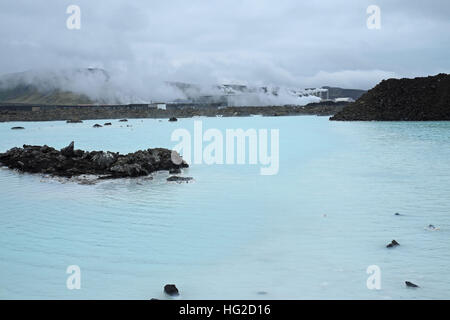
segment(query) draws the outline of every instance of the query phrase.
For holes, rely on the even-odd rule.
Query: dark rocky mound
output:
[[[179,164],[174,164],[171,157],[172,151],[167,149],[159,148],[142,150],[124,155],[118,153],[99,151],[94,151],[90,152],[74,149],[73,141],[70,145],[64,148],[59,151],[49,146],[36,146],[24,145],[23,148],[14,148],[9,150],[5,153],[0,153],[0,163],[12,169],[16,169],[23,172],[47,174],[55,176],[68,177],[84,175],[97,175],[103,178],[116,178],[146,176],[153,172],[161,170],[168,170],[188,167],[187,163],[183,161]]]
[[[384,80],[366,93],[355,102],[349,105],[332,117],[329,120],[354,121],[369,121],[373,120],[384,121],[427,121],[450,120],[450,75],[446,74],[437,74],[439,75],[410,79],[394,79]]]
[[[179,120],[175,117],[170,117],[169,120],[169,122],[175,122]]]

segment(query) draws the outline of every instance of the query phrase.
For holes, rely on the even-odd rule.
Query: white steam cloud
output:
[[[195,103],[204,103],[205,99],[211,102],[226,101],[226,105],[237,106],[265,106],[288,105],[303,105],[313,102],[319,102],[320,98],[313,96],[302,96],[298,94],[298,88],[292,89],[285,87],[272,86],[232,85],[226,86],[219,84],[193,84],[165,81],[152,75],[142,75],[142,72],[131,72],[126,70],[116,71],[111,74],[100,68],[88,68],[84,69],[40,69],[6,75],[0,78],[0,89],[12,89],[22,86],[30,86],[44,94],[50,94],[56,90],[85,95],[93,101],[98,103],[117,104],[183,101],[191,101]]]

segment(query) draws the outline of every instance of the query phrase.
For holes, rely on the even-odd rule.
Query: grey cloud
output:
[[[330,85],[368,89],[385,77],[419,76],[449,71],[450,31],[450,3],[442,1],[398,1],[386,0],[354,1],[332,0],[300,2],[296,0],[266,1],[262,0],[226,1],[195,0],[191,1],[174,0],[170,1],[72,1],[50,0],[45,1],[5,0],[0,3],[0,74],[33,69],[99,67],[106,69],[117,81],[146,91],[151,83],[155,95],[161,94],[158,83],[166,81],[183,81],[204,84],[231,82],[246,84],[303,87]],[[67,30],[65,24],[67,18],[66,9],[71,3],[81,6],[82,18],[82,30]],[[367,30],[366,25],[366,9],[371,3],[381,6],[382,30]]]

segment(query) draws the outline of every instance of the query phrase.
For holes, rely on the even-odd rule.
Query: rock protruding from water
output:
[[[176,176],[172,176],[168,178],[167,177],[167,181],[171,182],[175,182],[179,183],[186,182],[186,183],[191,181],[194,179],[191,177],[184,177]]]
[[[395,240],[391,240],[393,241],[386,246],[387,248],[391,248],[401,245]]]
[[[26,129],[24,127],[16,126],[17,127],[13,127],[10,129],[15,130],[21,130]]]
[[[117,178],[146,176],[155,171],[176,169],[188,167],[187,163],[183,161],[179,164],[173,163],[171,159],[172,150],[161,148],[142,150],[124,155],[118,153],[99,151],[89,151],[75,150],[73,141],[67,147],[63,148],[59,151],[49,146],[38,146],[24,145],[23,148],[13,148],[4,153],[0,153],[0,163],[12,169],[16,169],[22,172],[48,174],[54,176],[66,177],[70,178],[74,176],[87,175],[96,175],[102,178]]]
[[[178,296],[179,294],[179,292],[177,288],[174,284],[168,284],[164,286],[164,291],[167,295],[172,296]]]
[[[382,121],[427,121],[450,120],[450,74],[439,74],[435,76],[423,77],[411,79],[392,79],[384,80],[372,89],[363,95],[355,102],[347,106],[341,111],[329,119],[331,120],[350,121],[369,121],[373,120]]]
[[[409,281],[405,281],[406,286],[409,287],[415,288],[419,288],[419,286]]]
[[[171,122],[175,122],[179,120],[175,117],[170,117],[168,121]]]
[[[427,230],[432,231],[436,231],[440,230],[440,228],[432,224],[430,224],[424,229]]]
[[[179,292],[177,287],[173,284],[166,284],[164,287],[164,293],[172,297],[175,297],[180,295],[180,292]]]

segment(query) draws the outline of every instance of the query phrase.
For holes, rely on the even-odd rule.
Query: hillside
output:
[[[90,69],[70,69],[62,70],[57,72],[41,70],[35,70],[17,73],[8,74],[0,77],[0,103],[25,103],[48,104],[89,104],[97,102],[82,93],[78,93],[80,85],[77,83],[102,82],[106,82],[109,78],[108,74],[102,69],[88,68]]]
[[[10,89],[0,89],[0,102],[5,103],[19,103],[42,104],[90,104],[94,102],[84,95],[66,91],[63,91],[56,89],[46,92],[39,91],[36,87],[29,85],[20,85]]]
[[[392,79],[384,80],[359,98],[356,102],[350,104],[334,116],[329,120],[352,121],[369,121],[373,120],[384,121],[420,121],[443,120],[450,120],[450,75],[446,74],[439,74],[435,76],[423,77],[411,79]]]

